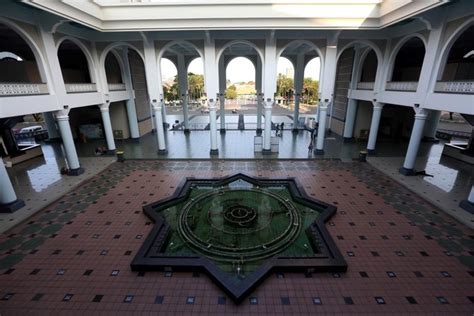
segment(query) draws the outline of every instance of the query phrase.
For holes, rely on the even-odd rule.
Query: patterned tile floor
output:
[[[367,164],[355,162],[347,163],[336,160],[290,161],[130,161],[115,164],[19,225],[0,236],[0,315],[33,313],[94,314],[146,313],[219,315],[228,313],[251,314],[313,314],[317,313],[402,314],[449,314],[472,315],[474,308],[474,232],[450,217]],[[338,212],[326,225],[348,263],[348,272],[341,274],[315,274],[310,277],[295,272],[271,276],[240,306],[234,305],[206,276],[175,272],[168,274],[157,272],[141,274],[130,271],[130,262],[153,226],[141,211],[143,205],[170,195],[182,178],[187,176],[204,177],[229,175],[237,172],[266,177],[296,177],[304,186],[308,194],[338,207]]]

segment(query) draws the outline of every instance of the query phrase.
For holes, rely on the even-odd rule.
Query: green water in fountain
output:
[[[171,229],[164,253],[171,256],[176,255],[182,256],[198,254],[206,257],[215,262],[220,269],[234,276],[236,281],[240,280],[260,266],[264,261],[274,256],[309,257],[316,255],[314,251],[304,230],[320,215],[319,211],[307,207],[292,200],[290,193],[286,186],[257,187],[243,180],[238,180],[221,187],[202,186],[197,185],[192,188],[189,198],[185,201],[162,211]]]

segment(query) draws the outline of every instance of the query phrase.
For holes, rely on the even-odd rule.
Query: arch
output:
[[[256,83],[255,79],[257,74],[257,67],[256,63],[246,56],[233,56],[230,60],[229,58],[227,65],[226,63],[224,67],[225,75],[226,79],[228,79],[227,73],[229,65],[237,58],[242,58],[244,59],[252,65],[251,67],[253,66],[254,75],[251,80],[254,81],[254,86],[256,90]],[[247,67],[246,65],[245,67]]]
[[[306,44],[310,46],[314,49],[321,60],[321,65],[324,65],[324,56],[321,51],[319,47],[315,44],[307,40],[294,40],[288,43],[280,49],[277,53],[277,61],[278,59],[286,49],[292,45],[297,44]]]
[[[385,81],[390,81],[392,77],[396,58],[401,48],[410,40],[414,38],[417,38],[421,40],[424,46],[425,52],[426,55],[426,48],[427,44],[426,40],[422,35],[418,33],[414,33],[406,36],[401,39],[395,46],[389,58],[389,62],[388,64],[389,66],[386,75]]]
[[[100,61],[99,59],[100,65],[98,65],[102,68],[105,67],[105,59],[108,53],[112,50],[119,47],[125,46],[134,50],[135,50],[142,60],[143,63],[145,63],[145,59],[143,54],[142,54],[138,48],[131,44],[126,42],[114,42],[116,43],[112,43],[105,47],[100,56]]]
[[[225,63],[225,67],[227,70],[227,66],[235,59],[241,57],[239,58],[244,58],[251,62],[255,69],[257,68],[256,61],[251,60],[248,56],[239,56],[235,55],[237,56],[232,56],[228,61],[226,65]]]
[[[339,61],[339,59],[342,54],[346,49],[359,43],[369,47],[376,53],[378,65],[382,65],[383,57],[382,51],[380,49],[376,44],[369,40],[354,40],[345,45],[337,55],[337,61]]]
[[[111,50],[106,56],[104,64],[104,69],[106,80],[105,80],[107,84],[109,83],[109,79],[107,75],[107,70],[105,66],[105,63],[109,54],[112,54],[113,59],[114,58],[118,65],[122,83],[125,83],[124,72],[124,67],[122,59],[115,50]]]
[[[204,60],[204,53],[194,44],[188,41],[184,40],[173,40],[161,48],[157,58],[158,66],[163,55],[171,46],[172,46],[176,44],[183,43],[188,44],[194,48],[198,53],[203,60]]]
[[[356,82],[360,82],[362,79],[363,72],[365,64],[367,60],[367,58],[370,54],[373,51],[376,56],[377,65],[376,69],[374,81],[375,82],[379,73],[379,68],[381,65],[377,57],[376,53],[372,48],[368,47],[361,53],[360,58],[359,64],[357,67],[356,71],[357,79],[356,77]]]
[[[64,41],[68,40],[72,42],[76,45],[78,46],[85,56],[88,63],[89,74],[91,78],[90,78],[92,83],[97,83],[97,78],[96,69],[97,69],[94,64],[91,52],[88,49],[81,41],[76,38],[69,36],[65,36],[61,38],[60,38],[56,44],[56,50],[57,54],[59,53],[59,49],[61,45]]]
[[[451,51],[452,47],[457,40],[469,27],[474,26],[474,16],[465,21],[459,26],[453,32],[448,38],[441,50],[440,59],[439,57],[436,66],[436,72],[435,80],[433,84],[433,88],[437,80],[440,80],[443,75],[449,54]]]
[[[253,48],[257,53],[262,63],[262,67],[264,64],[264,56],[260,49],[259,50],[258,46],[251,42],[247,40],[234,40],[227,43],[221,48],[216,56],[216,62],[218,63],[222,55],[227,48],[233,45],[238,44],[242,44],[247,45]]]
[[[47,71],[45,65],[47,64],[41,50],[30,35],[15,23],[5,18],[0,17],[0,23],[5,24],[19,35],[27,44],[30,48],[34,55],[42,81],[48,85],[51,94],[51,89],[48,84],[52,82],[50,76],[49,71]]]

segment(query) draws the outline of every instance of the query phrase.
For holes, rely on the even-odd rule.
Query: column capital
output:
[[[110,104],[106,103],[99,105],[98,106],[101,112],[109,112],[109,108]]]
[[[385,104],[385,103],[378,102],[376,101],[372,101],[373,106],[373,110],[375,111],[378,110],[382,110]]]
[[[415,120],[425,120],[427,119],[427,115],[426,112],[419,112],[421,113],[416,113],[414,117],[415,117]]]
[[[57,120],[64,121],[68,121],[69,119],[69,109],[63,109],[65,110],[60,110],[55,112],[54,115]]]

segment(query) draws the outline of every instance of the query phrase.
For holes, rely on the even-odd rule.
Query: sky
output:
[[[242,82],[255,81],[255,69],[252,63],[247,58],[241,57],[237,57],[230,62],[227,68],[226,73],[227,79],[233,83],[238,82]],[[310,77],[314,79],[319,79],[320,65],[320,58],[313,58],[307,65],[305,69],[305,77]],[[164,80],[172,79],[177,73],[177,71],[173,63],[167,59],[162,59],[161,65],[162,71],[162,76]],[[292,75],[294,70],[291,62],[287,58],[280,57],[278,61],[277,73]],[[203,74],[203,64],[201,58],[195,58],[189,66],[188,71],[198,74]]]

